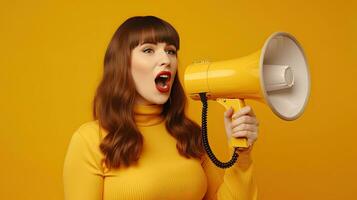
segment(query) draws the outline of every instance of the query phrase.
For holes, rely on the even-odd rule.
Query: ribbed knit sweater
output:
[[[253,176],[253,165],[251,153],[240,153],[238,161],[233,167],[224,170],[216,167],[206,156],[202,160],[182,157],[176,148],[176,139],[167,132],[164,119],[160,114],[163,109],[162,105],[136,105],[134,109],[135,115],[135,121],[144,139],[143,150],[137,165],[113,170],[108,170],[101,161],[104,157],[99,148],[100,143],[107,133],[104,129],[100,128],[97,120],[86,122],[77,129],[72,136],[66,153],[63,171],[64,191],[65,200],[120,200],[124,199],[147,200],[188,200],[217,199],[226,200],[231,199],[246,200],[257,199],[257,186]]]

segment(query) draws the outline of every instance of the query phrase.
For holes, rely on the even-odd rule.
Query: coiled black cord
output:
[[[207,110],[208,106],[207,102],[206,93],[199,93],[203,107],[202,108],[202,127],[201,125],[202,140],[204,147],[210,159],[217,167],[224,168],[228,168],[232,166],[237,160],[239,156],[236,152],[236,147],[234,150],[231,160],[225,163],[219,161],[212,151],[209,144],[208,140],[207,131]]]

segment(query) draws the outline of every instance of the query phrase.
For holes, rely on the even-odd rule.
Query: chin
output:
[[[160,96],[162,95],[158,96],[154,99],[153,98],[153,103],[158,104],[165,104],[169,99],[169,95],[165,96],[167,95],[163,96],[165,95]]]
[[[166,99],[157,100],[153,103],[157,104],[165,104],[167,102],[168,98],[164,98]]]

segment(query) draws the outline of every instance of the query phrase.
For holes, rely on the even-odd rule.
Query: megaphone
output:
[[[206,150],[212,161],[218,166],[224,168],[231,167],[239,156],[234,152],[232,159],[227,163],[222,163],[217,160],[210,149],[206,133],[207,129],[206,124],[207,100],[213,100],[218,102],[223,105],[227,110],[232,106],[235,112],[245,106],[244,99],[252,99],[267,104],[276,115],[281,119],[290,121],[296,119],[301,116],[307,104],[310,93],[310,77],[306,57],[302,47],[293,35],[286,32],[275,32],[268,37],[263,46],[263,48],[247,56],[235,59],[213,62],[209,62],[205,61],[192,63],[186,69],[184,75],[184,84],[185,90],[189,97],[195,100],[201,100],[203,104],[202,125],[203,142]],[[247,138],[234,138],[232,137],[229,142],[232,147],[237,148],[241,147],[245,148],[248,147]]]

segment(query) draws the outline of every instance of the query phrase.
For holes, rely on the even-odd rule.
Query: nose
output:
[[[166,66],[170,65],[171,61],[169,57],[165,51],[164,51],[160,54],[160,58],[159,60],[160,64],[158,65],[162,66]]]

